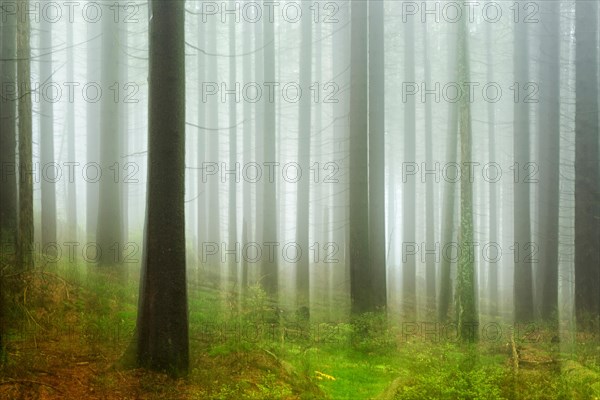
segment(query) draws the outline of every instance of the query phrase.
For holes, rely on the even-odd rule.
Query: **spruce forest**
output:
[[[158,399],[307,400],[600,399],[600,2],[593,0],[404,1],[400,0],[0,0],[0,399]]]

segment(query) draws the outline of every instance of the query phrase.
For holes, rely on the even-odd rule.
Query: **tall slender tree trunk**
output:
[[[285,198],[282,194],[283,189],[281,184],[276,193],[276,208],[275,208],[277,216],[277,237],[284,237],[286,219],[285,209]],[[282,119],[283,121],[282,111],[284,107],[283,101],[276,102],[276,124],[277,140],[276,147],[277,157],[280,161],[284,159],[284,140],[282,132]],[[276,77],[276,82],[281,82],[282,78],[282,65],[285,61],[285,59],[282,55],[282,45],[281,38],[283,28],[281,22],[279,22],[276,28],[277,36],[277,54],[279,55],[276,59],[277,68]]]
[[[252,126],[252,107],[250,101],[244,101],[243,106],[243,159],[244,163],[243,168],[251,162],[255,161],[252,156],[253,133]],[[244,246],[249,241],[249,232],[248,225],[252,224],[252,190],[253,185],[245,179],[243,181],[243,222],[242,241],[241,246]],[[243,25],[244,32],[243,39],[243,54],[246,54],[243,58],[243,80],[244,84],[251,82],[252,78],[252,57],[247,53],[250,53],[252,44],[252,32],[250,24],[247,23]],[[243,299],[247,289],[249,280],[248,263],[246,257],[243,257],[241,261],[242,287],[242,293]]]
[[[367,2],[351,2],[351,76],[350,99],[350,150],[349,213],[351,298],[352,303],[351,307],[354,314],[371,311],[370,287],[369,264],[371,260],[369,255],[368,160],[368,43],[367,39],[368,11]]]
[[[477,340],[477,329],[478,319],[476,294],[475,259],[473,249],[474,236],[473,215],[473,194],[471,170],[470,166],[472,149],[471,114],[469,101],[467,96],[462,96],[459,105],[459,123],[461,158],[461,197],[460,210],[461,214],[459,243],[461,250],[461,255],[458,260],[457,273],[456,298],[457,324],[462,341],[470,341]],[[458,26],[458,70],[459,82],[463,84],[470,81],[469,54],[467,31],[467,19]]]
[[[302,308],[309,309],[310,300],[309,296],[310,292],[309,255],[309,230],[310,208],[309,204],[310,192],[309,177],[302,177],[297,184],[297,201],[296,242],[302,253],[300,258],[296,265],[296,286],[297,296],[296,301],[298,309]],[[298,162],[302,170],[309,170],[311,158],[311,115],[312,100],[311,96],[303,95],[299,101],[298,134]],[[304,16],[301,21],[300,69],[299,84],[301,88],[307,88],[311,85],[312,67],[312,19],[307,17],[310,11],[310,4],[303,2],[302,9]]]
[[[118,81],[120,97],[118,102],[119,110],[118,109],[119,119],[120,153],[124,156],[129,154],[129,99],[126,98],[126,94],[130,92],[128,66],[129,68],[127,52],[123,50],[129,47],[128,41],[129,37],[128,28],[128,24],[119,19],[117,26],[119,33],[119,40],[120,46],[118,50]],[[128,246],[129,234],[129,190],[132,180],[130,175],[134,167],[128,163],[127,159],[119,155],[118,162],[120,170],[119,180],[121,199],[121,232],[122,248],[124,249]]]
[[[403,310],[404,316],[409,318],[415,316],[417,303],[416,290],[416,256],[404,250],[416,245],[415,231],[416,227],[416,199],[415,195],[416,187],[416,175],[403,175],[402,190],[403,196],[403,231],[401,248],[403,267],[402,291],[403,295]],[[404,100],[404,145],[403,172],[415,165],[416,141],[416,129],[415,118],[416,108],[414,96],[409,96]],[[404,25],[404,82],[415,82],[415,70],[414,61],[415,47],[414,22],[410,17]]]
[[[330,199],[329,191],[331,184],[320,181],[313,184],[312,197],[309,201],[312,206],[312,212],[308,215],[314,222],[311,244],[321,247],[328,246],[329,221],[326,212],[327,207],[326,203]],[[320,97],[313,106],[313,127],[310,132],[315,132],[311,141],[311,166],[317,165],[322,169],[325,162],[324,155],[328,138],[324,134],[323,124],[322,101]],[[330,284],[330,264],[325,263],[321,260],[317,260],[319,264],[311,274],[312,279],[315,283],[313,293],[319,288],[318,297],[312,296],[314,303],[327,305],[331,294],[329,290]],[[323,49],[321,44],[323,37],[323,23],[314,24],[313,47],[314,58],[313,67],[314,72],[310,85],[318,82],[320,86],[323,81],[323,66],[322,59]]]
[[[228,218],[228,235],[229,249],[235,248],[237,240],[237,183],[235,178],[230,176],[229,181]],[[229,169],[234,169],[238,161],[237,156],[237,105],[235,99],[229,99],[230,103],[229,114],[229,123],[230,127],[229,136]],[[234,18],[231,18],[229,26],[229,51],[230,55],[236,54],[236,22]],[[237,58],[232,56],[229,60],[229,80],[231,88],[235,87],[237,76]],[[235,257],[231,257],[229,263],[229,279],[233,279],[237,282]],[[235,8],[236,0],[231,0],[231,6]]]
[[[184,196],[185,186],[185,99],[184,3],[178,1],[154,0],[150,3],[149,106],[148,186],[142,278],[137,326],[137,360],[139,365],[168,372],[174,375],[186,375],[189,364],[188,322],[186,274]]]
[[[500,182],[490,182],[489,187],[489,238],[490,244],[497,244],[498,238],[498,214],[497,210],[498,206],[498,193],[497,186]],[[499,266],[497,262],[490,261],[488,267],[488,288],[490,305],[489,310],[491,316],[497,316],[498,312],[499,294],[498,296],[499,277],[498,270]],[[488,121],[488,154],[489,164],[496,163],[496,126],[495,103],[490,101],[487,105]],[[492,35],[492,30],[493,24],[486,24],[486,40],[487,48],[486,52],[487,70],[487,82],[494,82],[494,59]],[[494,261],[494,258],[489,259]]]
[[[19,14],[17,25],[17,70],[19,94],[18,109],[18,129],[19,177],[19,219],[17,249],[17,262],[20,268],[25,269],[34,268],[33,245],[34,239],[33,204],[32,120],[31,79],[30,54],[30,24],[29,15],[23,11],[29,6],[29,1],[21,1],[20,5],[22,14]]]
[[[67,190],[66,209],[68,210],[67,217],[67,232],[66,236],[68,241],[77,241],[77,181],[67,182]],[[68,102],[67,106],[66,121],[67,147],[67,158],[69,163],[76,163],[75,117],[75,105],[73,99]],[[73,45],[74,47],[73,28],[74,24],[67,20],[66,26],[67,46],[67,60],[66,64],[67,74],[67,80],[75,83],[74,64],[75,66]]]
[[[440,271],[440,291],[438,305],[438,321],[443,322],[448,320],[452,296],[452,276],[451,272],[452,264],[452,257],[444,251],[451,243],[454,237],[455,225],[456,225],[455,216],[457,184],[453,180],[448,177],[445,183],[444,194],[444,198],[442,210],[442,228],[440,249],[442,253]],[[457,104],[453,103],[448,103],[448,126],[446,150],[446,164],[457,163],[458,152],[456,139],[458,136],[458,115],[459,109]],[[449,48],[448,57],[448,66],[457,65],[458,61],[456,54],[456,40],[450,39],[448,44]],[[450,79],[455,80],[458,78],[455,68]]]
[[[216,243],[219,247],[221,244],[221,235],[220,218],[221,214],[220,199],[220,178],[219,174],[209,175],[210,171],[205,171],[207,174],[207,182],[203,184],[206,189],[207,209],[207,238],[209,242]],[[220,158],[220,138],[219,108],[220,96],[212,96],[207,98],[205,115],[208,131],[206,139],[206,158],[207,163],[214,163],[218,165]],[[209,18],[206,23],[206,46],[208,54],[206,60],[206,71],[207,81],[212,82],[220,82],[219,75],[217,57],[216,55],[218,47],[218,27],[220,24],[216,18]],[[211,284],[217,287],[223,283],[224,271],[221,270],[221,262],[220,258],[215,257],[208,259]]]
[[[99,166],[100,158],[100,154],[99,150],[100,146],[100,102],[87,101],[87,106],[86,119],[87,141],[86,145],[87,157],[86,162],[88,166],[95,165]],[[100,82],[100,60],[99,55],[101,51],[102,38],[100,35],[102,31],[99,23],[89,23],[87,26],[87,69],[86,78],[91,82]],[[86,177],[86,230],[89,241],[96,241],[99,196],[99,189],[100,185],[97,179],[93,174],[94,169],[90,169],[89,176]]]
[[[16,234],[16,198],[17,192],[15,171],[16,165],[16,155],[15,151],[16,141],[15,117],[16,111],[15,104],[17,93],[8,93],[8,87],[16,88],[16,21],[14,16],[5,16],[0,23],[0,31],[2,35],[0,43],[0,83],[4,93],[0,100],[0,165],[2,165],[2,174],[0,196],[0,268],[4,269],[5,264],[11,252],[8,245],[14,245]],[[0,275],[0,348],[4,349],[4,307],[3,280]],[[5,10],[9,2],[2,1],[0,5]]]
[[[277,178],[273,176],[272,182],[268,175],[264,177],[262,208],[262,216],[263,220],[262,231],[262,240],[265,246],[277,242],[277,227],[276,196]],[[270,99],[266,97],[263,103],[264,108],[262,117],[264,122],[263,156],[266,163],[276,163],[276,141],[275,122],[276,98]],[[267,14],[263,15],[264,42],[263,65],[264,71],[264,82],[275,82],[275,51],[274,21]],[[277,296],[278,284],[278,259],[277,252],[272,253],[269,251],[262,259],[262,280],[264,289],[272,297]]]
[[[17,235],[17,161],[16,157],[17,133],[16,115],[18,94],[17,89],[17,18],[15,14],[7,12],[3,17],[1,29],[1,51],[0,56],[1,60],[1,84],[4,89],[2,98],[0,100],[0,161],[5,172],[1,179],[2,190],[0,190],[0,245],[7,243],[14,246]],[[5,7],[16,4],[13,2],[3,1],[1,5]],[[8,90],[13,89],[11,94]]]
[[[40,58],[40,77],[41,83],[40,104],[40,145],[39,149],[41,178],[41,241],[42,249],[53,249],[57,239],[56,208],[56,183],[57,176],[53,173],[54,169],[52,166],[55,162],[54,145],[54,122],[52,97],[52,91],[47,89],[53,81],[52,32],[53,25],[48,18],[40,18],[39,52],[43,54]]]
[[[538,140],[539,167],[538,232],[540,251],[539,256],[540,282],[542,286],[541,295],[541,318],[552,323],[554,328],[558,330],[557,322],[558,318],[558,284],[559,210],[560,139],[560,2],[542,2],[541,7],[541,39],[540,82],[545,90],[541,91],[541,98],[539,106]]]
[[[4,128],[3,118],[5,114],[3,110],[7,103],[5,99],[6,95],[0,98],[0,146],[6,146]],[[0,344],[1,348],[4,348],[3,331],[4,322],[3,311],[4,305],[3,298],[3,290],[2,288],[3,280],[0,276]],[[0,264],[5,263],[4,238],[4,217],[3,212],[0,212]],[[5,62],[0,61],[0,81],[1,87],[5,88],[5,76],[3,71]],[[6,166],[4,159],[4,154],[0,149],[0,165]],[[4,59],[2,50],[3,46],[3,42],[0,40],[0,59]],[[0,19],[0,32],[4,35],[3,25],[3,21]],[[2,209],[4,196],[0,196],[0,209]],[[4,186],[5,178],[3,177],[0,181],[0,185]],[[0,6],[3,10],[6,4],[1,1]]]
[[[514,83],[519,86],[519,98],[515,98],[514,109],[514,143],[513,147],[515,176],[514,189],[514,269],[514,288],[515,322],[527,322],[533,320],[533,295],[532,264],[525,254],[531,245],[530,184],[524,176],[523,171],[528,171],[527,164],[530,160],[530,128],[529,107],[522,95],[525,87],[529,80],[528,66],[529,58],[529,41],[527,24],[520,21],[515,24],[514,39]]]
[[[585,330],[594,330],[600,326],[600,246],[600,189],[598,135],[599,130],[598,119],[598,78],[597,74],[598,58],[597,42],[598,24],[598,2],[578,1],[575,6],[576,10],[575,38],[576,46],[576,102],[575,125],[575,310],[578,327]]]
[[[197,216],[197,235],[199,257],[198,258],[199,266],[206,274],[204,262],[202,255],[204,250],[204,243],[208,241],[207,220],[207,200],[208,192],[206,189],[206,183],[204,179],[204,166],[206,162],[206,105],[204,101],[202,92],[204,83],[206,79],[206,55],[202,52],[198,52],[197,61],[198,102],[197,117],[198,122],[197,165],[197,172],[198,194],[197,205],[198,209]],[[202,15],[199,15],[197,21],[198,27],[196,35],[199,49],[204,49],[207,43],[206,36],[206,27],[202,20]]]
[[[265,111],[264,100],[264,96],[254,103],[254,129],[255,133],[254,138],[254,161],[260,164],[265,161],[264,148],[264,140],[265,134],[264,129],[265,123],[263,115]],[[256,50],[254,54],[254,79],[256,83],[265,83],[264,56],[266,40],[263,33],[264,29],[263,23],[254,23],[254,47]],[[256,242],[261,243],[265,242],[263,236],[262,238],[264,221],[263,216],[263,208],[264,186],[261,181],[255,185],[254,222],[252,226],[253,232],[252,236]],[[264,164],[261,166],[264,171]],[[262,179],[265,179],[263,175]]]
[[[331,284],[330,291],[332,298],[330,313],[334,314],[339,311],[339,307],[333,304],[333,298],[341,293],[345,295],[348,291],[348,284],[350,280],[348,264],[349,258],[348,246],[349,242],[348,237],[349,231],[346,227],[349,219],[348,194],[348,146],[349,99],[348,90],[342,90],[349,86],[349,70],[348,66],[349,58],[350,28],[350,2],[346,0],[338,0],[339,10],[338,14],[339,28],[335,28],[331,36],[331,41],[333,52],[331,67],[332,73],[332,80],[340,89],[337,103],[332,105],[334,119],[333,128],[333,140],[334,146],[333,151],[335,164],[339,169],[337,183],[333,185],[332,233],[332,242],[339,247],[339,268],[330,268],[330,280]]]
[[[434,182],[431,176],[428,176],[426,183],[426,213],[425,217],[426,231],[425,250],[429,251],[433,250],[435,245],[434,238]],[[436,265],[435,260],[430,255],[426,260],[426,309],[428,315],[435,313],[436,301]],[[425,103],[425,142],[426,164],[429,169],[433,168],[433,137],[432,120],[433,118],[431,100],[427,99]],[[427,24],[423,24],[423,38],[425,81],[428,88],[431,84],[431,66],[429,56],[428,33]]]
[[[122,99],[121,86],[119,82],[119,32],[118,25],[110,15],[104,15],[102,19],[102,65],[100,79],[103,95],[100,101],[100,164],[103,171],[102,177],[99,182],[98,214],[96,240],[99,252],[97,257],[99,266],[116,266],[122,263],[122,250],[123,246],[122,232],[121,182],[123,178],[123,171],[120,146],[121,142],[119,118],[119,103]]]
[[[372,309],[381,309],[386,306],[387,297],[386,284],[385,229],[385,103],[384,29],[384,1],[369,1],[369,26],[368,35],[369,59],[368,126],[369,138],[368,142],[369,160],[368,164],[369,172],[368,180],[369,200],[369,259],[372,303]]]

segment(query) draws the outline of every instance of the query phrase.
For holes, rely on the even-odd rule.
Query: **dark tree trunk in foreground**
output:
[[[185,76],[184,53],[184,3],[179,1],[153,0],[150,4],[151,10],[149,46],[149,117],[148,190],[140,298],[137,326],[137,360],[139,365],[157,370],[164,370],[174,375],[187,374],[189,359],[186,274],[184,199],[185,173]]]
[[[29,15],[19,17],[17,27],[17,54],[18,64],[17,68],[19,92],[18,111],[19,118],[18,127],[19,143],[18,147],[19,157],[19,222],[17,246],[17,262],[19,267],[25,269],[33,268],[34,264],[33,253],[34,229],[33,214],[33,186],[32,143],[32,104],[30,88],[31,75],[30,62],[30,24]],[[28,1],[18,3],[23,7],[28,7]]]
[[[2,328],[4,324],[3,317],[3,306],[2,279],[0,275],[0,349],[3,345],[3,332]],[[1,269],[4,262],[5,256],[3,248],[3,233],[4,229],[2,212],[0,212],[0,267]],[[7,103],[2,96],[0,98],[0,118],[3,117],[3,108]],[[0,84],[4,83],[4,78],[2,61],[0,61]],[[2,119],[0,119],[0,145],[3,145],[3,132]],[[2,43],[0,40],[0,58],[2,58]],[[3,154],[0,151],[0,165],[2,165],[2,158]],[[0,32],[3,33],[2,28],[2,20],[0,20]],[[3,199],[0,195],[0,210],[2,207],[2,201]],[[5,179],[0,180],[0,185],[3,185]],[[4,3],[0,3],[0,7],[4,7]]]
[[[17,223],[17,183],[16,160],[16,107],[17,103],[16,82],[17,78],[16,49],[17,18],[12,13],[8,13],[3,17],[0,39],[1,52],[0,56],[1,60],[1,87],[5,88],[2,92],[3,96],[0,100],[0,163],[3,172],[0,183],[2,187],[0,191],[0,244],[9,243],[14,244],[16,239]],[[2,6],[8,6],[14,2],[3,2]]]
[[[576,6],[576,92],[575,139],[575,308],[577,324],[580,329],[594,329],[594,324],[598,324],[600,315],[600,179],[598,168],[599,159],[598,138],[599,127],[598,120],[597,35],[597,3],[592,1],[577,1]]]
[[[16,154],[16,122],[15,118],[16,112],[16,93],[6,93],[9,86],[16,87],[16,19],[12,17],[4,17],[0,23],[0,59],[5,60],[0,62],[0,87],[4,88],[3,95],[0,99],[0,165],[3,172],[0,182],[0,237],[0,268],[4,268],[8,256],[11,251],[5,252],[5,243],[14,244],[16,231],[16,175],[14,171]],[[0,348],[4,347],[4,315],[3,292],[3,281],[0,276]],[[8,2],[2,2],[0,6],[5,7]]]

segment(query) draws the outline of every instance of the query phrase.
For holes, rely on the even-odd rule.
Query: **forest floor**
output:
[[[243,307],[227,294],[191,287],[189,300],[190,316],[190,372],[187,379],[172,379],[164,374],[122,367],[121,360],[133,336],[137,299],[137,286],[112,275],[83,269],[45,268],[24,273],[4,274],[5,333],[0,372],[0,399],[240,399],[378,399],[600,399],[600,344],[597,338],[579,334],[568,347],[542,329],[530,329],[470,345],[444,341],[429,332],[407,334],[405,327],[389,327],[380,316],[372,315],[346,323],[308,325],[300,321],[282,324],[283,317],[273,310],[260,290],[253,290]]]
[[[229,348],[224,352],[207,336],[195,336],[191,342],[191,370],[188,379],[173,379],[164,374],[138,369],[127,368],[122,365],[123,355],[132,338],[135,314],[136,294],[132,287],[123,284],[109,274],[93,274],[83,277],[76,271],[59,271],[44,269],[4,276],[4,287],[11,287],[4,294],[7,331],[4,337],[3,364],[0,370],[0,399],[69,399],[78,400],[107,399],[299,399],[306,395],[316,398],[326,397],[316,384],[295,372],[293,368],[266,348]]]
[[[105,399],[109,400],[144,399],[299,399],[301,393],[308,391],[306,385],[291,377],[282,370],[277,360],[267,354],[255,353],[237,354],[215,357],[207,355],[196,361],[206,370],[205,374],[196,374],[193,379],[173,379],[164,374],[137,369],[123,369],[116,366],[121,355],[118,351],[93,351],[83,346],[76,346],[67,339],[49,340],[40,338],[34,343],[20,343],[9,346],[8,355],[12,361],[12,367],[5,369],[0,382],[0,399]],[[314,394],[313,398],[319,398],[319,389],[315,386],[309,389]]]

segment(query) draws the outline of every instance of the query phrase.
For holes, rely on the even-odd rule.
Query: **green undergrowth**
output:
[[[199,285],[192,275],[189,293],[190,353],[190,374],[184,384],[178,383],[172,393],[184,391],[186,399],[530,399],[600,399],[600,372],[598,338],[579,337],[574,351],[561,353],[549,340],[533,341],[518,340],[513,346],[509,338],[468,345],[430,340],[423,336],[406,337],[397,325],[390,324],[382,314],[368,314],[345,321],[309,322],[304,313],[279,307],[258,287],[248,288],[243,299],[231,290]],[[4,355],[4,373],[17,376],[15,371],[39,368],[41,359],[26,360],[20,353],[27,343],[52,339],[60,346],[78,346],[86,349],[85,353],[116,362],[133,337],[137,308],[139,274],[134,271],[128,273],[88,266],[61,265],[41,268],[26,272],[5,272],[3,299],[5,306],[5,342],[20,344]],[[130,376],[146,398],[171,398],[164,379],[150,375]],[[95,377],[93,384],[110,392],[124,387],[119,375],[106,372]],[[521,361],[517,368],[514,362],[515,352]]]

